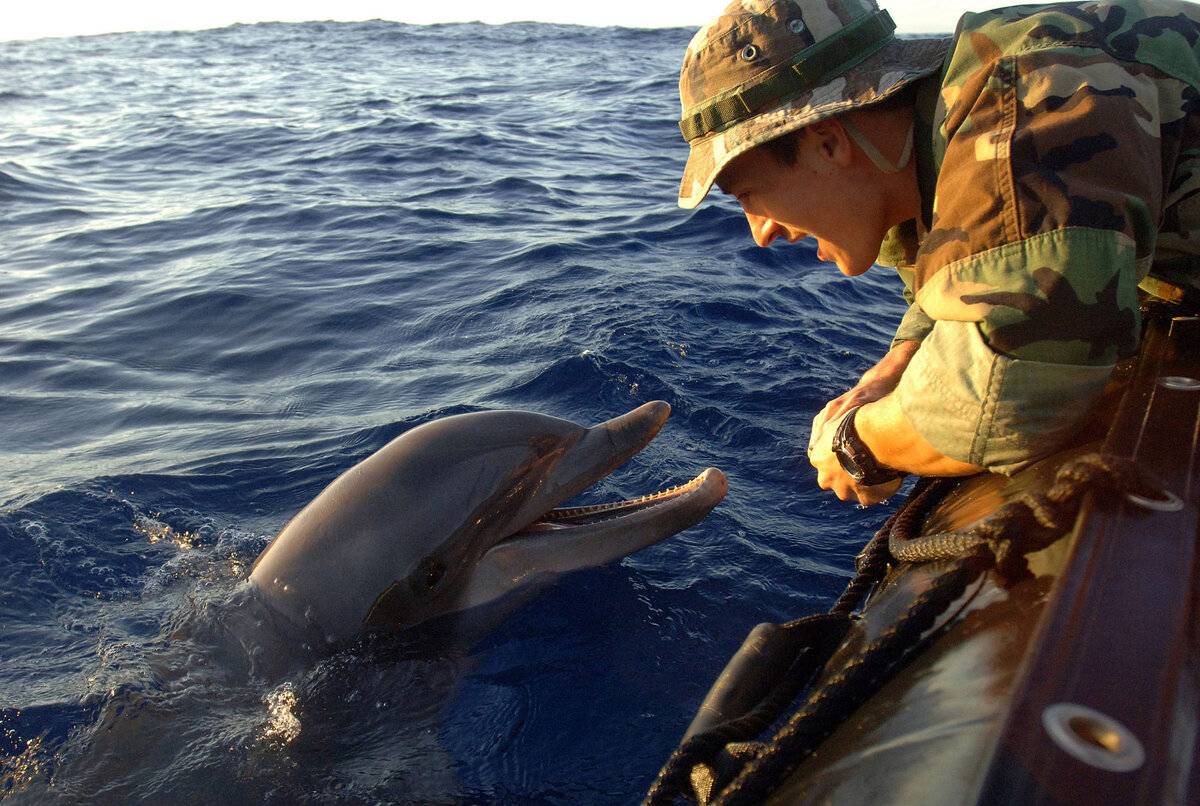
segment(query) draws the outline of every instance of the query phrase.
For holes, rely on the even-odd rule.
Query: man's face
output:
[[[817,239],[819,259],[835,263],[848,276],[859,276],[873,265],[890,224],[885,224],[878,186],[859,161],[843,160],[837,150],[849,144],[840,145],[806,131],[799,139],[797,158],[793,164],[782,164],[768,148],[754,148],[734,159],[718,176],[716,183],[723,192],[736,198],[744,209],[755,243],[765,247],[780,236],[793,243],[810,235]]]

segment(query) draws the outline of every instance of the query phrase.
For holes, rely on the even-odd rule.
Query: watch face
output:
[[[858,483],[866,474],[854,455],[854,439],[856,435],[853,432],[854,408],[842,420],[835,434],[833,442],[833,450],[843,470]]]
[[[845,472],[857,481],[860,481],[864,474],[862,470],[852,456],[846,451],[845,446],[838,446],[835,452],[841,466]]]

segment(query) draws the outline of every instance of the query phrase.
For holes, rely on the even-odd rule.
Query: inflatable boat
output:
[[[832,611],[785,624],[759,624],[722,673],[645,799],[645,804],[952,804],[1200,804],[1197,737],[1200,720],[1200,634],[1197,616],[1197,441],[1200,436],[1200,317],[1148,314],[1140,354],[1119,368],[1095,425],[1072,447],[1008,477],[986,474],[961,480],[922,479],[858,558],[856,577]]]

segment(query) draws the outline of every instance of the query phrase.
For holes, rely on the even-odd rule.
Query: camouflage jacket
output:
[[[1116,361],[1135,351],[1140,331],[1138,288],[1158,278],[1200,277],[1200,114],[1200,6],[1166,0],[1120,0],[1116,2],[1022,6],[963,16],[940,75],[927,80],[917,118],[927,125],[918,156],[926,209],[924,226],[895,234],[879,261],[900,268],[912,306],[896,337],[923,341],[896,391],[907,419],[933,447],[950,457],[1007,473],[1062,444],[1092,412]]]

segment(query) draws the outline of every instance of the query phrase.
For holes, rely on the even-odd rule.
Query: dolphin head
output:
[[[666,402],[653,402],[591,428],[544,415],[512,411],[478,412],[439,419],[408,431],[336,479],[285,526],[255,562],[249,581],[269,604],[298,626],[318,630],[327,643],[341,643],[366,628],[406,629],[438,616],[482,605],[556,575],[618,559],[697,523],[723,498],[727,488],[724,476],[712,467],[686,485],[631,502],[561,510],[554,508],[612,472],[653,440],[671,410]]]

